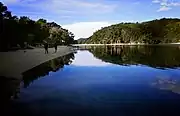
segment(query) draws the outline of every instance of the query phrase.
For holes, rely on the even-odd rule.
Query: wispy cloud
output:
[[[140,5],[140,1],[137,1],[132,4],[136,5]]]
[[[51,12],[54,13],[59,14],[57,13],[62,13],[62,11],[65,11],[66,14],[68,10],[69,13],[71,13],[84,15],[86,14],[90,14],[88,15],[94,14],[101,13],[99,14],[111,12],[115,10],[116,5],[110,5],[103,3],[94,2],[90,2],[79,0],[60,0],[62,1],[56,0],[48,0],[48,1],[41,4],[37,4],[39,5],[36,7],[40,7],[42,10],[46,10]]]
[[[168,5],[172,6],[180,6],[180,2],[173,2]]]
[[[160,8],[156,11],[158,12],[163,11],[167,11],[173,8],[174,7],[180,6],[180,2],[179,1],[171,0],[153,0],[152,2],[160,5]]]
[[[158,0],[154,0],[151,2],[156,3],[160,3],[162,1]]]
[[[171,8],[172,7],[162,6],[157,10],[157,12],[166,11],[170,10]]]
[[[33,0],[3,0],[1,1],[7,4],[13,5],[14,4],[19,6],[28,8],[29,9],[35,9],[40,11],[43,12],[51,13],[59,15],[65,14],[68,15],[66,14],[87,15],[93,15],[107,13],[113,12],[115,10],[116,6],[115,4],[109,4],[101,2],[92,1],[76,0],[47,0],[43,1]]]
[[[7,4],[14,4],[20,1],[21,0],[0,0],[4,3]]]

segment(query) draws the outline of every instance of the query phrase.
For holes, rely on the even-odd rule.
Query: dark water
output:
[[[114,47],[110,46],[106,47],[93,47],[83,48],[75,53],[49,61],[23,73],[23,81],[19,84],[15,81],[4,81],[8,84],[19,86],[13,86],[11,90],[16,90],[10,95],[14,95],[8,103],[6,109],[8,113],[13,115],[36,116],[109,116],[166,116],[164,115],[173,116],[180,116],[180,46],[132,46],[126,47],[120,46]]]

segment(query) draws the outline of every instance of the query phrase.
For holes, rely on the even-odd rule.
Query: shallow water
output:
[[[180,46],[130,46],[126,47],[122,46],[118,46],[114,47],[110,46],[102,47],[94,47],[82,48],[75,53],[49,61],[23,73],[23,80],[16,89],[16,92],[13,93],[14,96],[10,102],[8,108],[7,107],[9,113],[15,115],[36,116],[40,115],[45,116],[70,116],[74,115],[81,116],[156,116],[167,115],[172,116],[179,115],[180,101]]]

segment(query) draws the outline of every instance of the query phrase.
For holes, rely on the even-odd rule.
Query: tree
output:
[[[19,45],[23,48],[25,43],[29,44],[27,45],[32,45],[41,44],[45,41],[49,42],[49,44],[53,44],[56,42],[59,44],[63,43],[62,42],[63,40],[64,44],[72,44],[74,41],[74,35],[70,32],[67,30],[62,28],[61,26],[54,22],[47,22],[47,20],[45,19],[40,19],[36,21],[33,20],[26,16],[23,16],[19,18],[17,16],[13,16],[6,6],[4,6],[0,1],[0,28],[1,26],[0,33],[0,50],[6,50],[14,48],[12,47],[16,47]]]
[[[118,42],[125,43],[141,43],[154,44],[174,42],[178,42],[180,37],[179,30],[180,19],[174,18],[176,19],[168,18],[163,18],[163,19],[148,21],[149,22],[135,23],[122,23],[102,28],[99,30],[93,33],[93,35],[86,40],[85,43],[120,43]]]

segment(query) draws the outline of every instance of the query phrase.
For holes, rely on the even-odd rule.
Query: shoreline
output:
[[[179,43],[168,43],[154,44],[148,44],[138,43],[140,44],[132,43],[125,43],[111,44],[75,44],[71,46],[110,46],[123,45],[127,46],[136,45],[180,45],[180,41]]]
[[[72,53],[75,51],[71,48],[73,47],[62,46],[58,46],[58,50],[57,53],[54,53],[54,48],[49,48],[49,54],[45,54],[44,49],[42,48],[36,48],[29,50],[30,49],[24,50],[20,50],[8,52],[0,52],[0,63],[1,61],[0,70],[0,76],[8,78],[21,79],[22,77],[22,73],[27,71],[43,63],[55,58],[67,55],[68,54]]]

